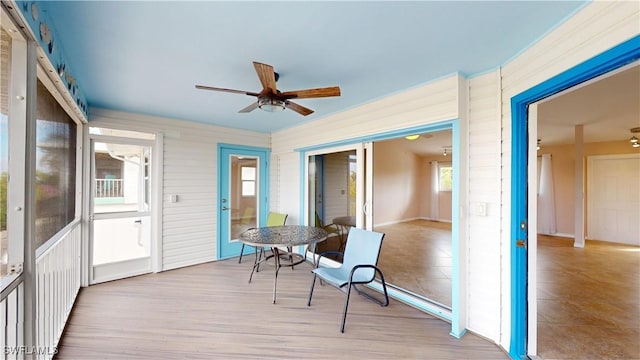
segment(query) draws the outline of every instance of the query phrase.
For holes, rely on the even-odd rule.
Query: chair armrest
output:
[[[375,278],[375,272],[379,273],[382,277],[383,280],[384,278],[381,271],[377,266],[368,264],[358,264],[360,265],[355,265],[352,269],[349,276],[349,282],[352,282],[353,276],[356,270],[362,268],[369,268],[374,269],[374,275],[372,279],[369,282],[373,281]]]

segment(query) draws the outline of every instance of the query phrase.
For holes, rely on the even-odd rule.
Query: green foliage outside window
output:
[[[441,166],[439,169],[439,191],[452,191],[452,167],[450,166]]]

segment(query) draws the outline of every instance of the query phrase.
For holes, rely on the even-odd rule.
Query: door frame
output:
[[[447,130],[452,130],[453,176],[454,186],[452,190],[452,204],[466,204],[468,200],[466,193],[462,190],[466,188],[467,177],[461,174],[463,167],[462,163],[468,154],[461,143],[462,132],[460,119],[456,118],[419,126],[384,132],[301,148],[293,149],[300,153],[300,179],[301,199],[300,212],[306,220],[308,195],[306,185],[308,175],[307,164],[307,158],[309,154],[317,154],[327,150],[342,149],[359,144],[365,149],[370,147],[367,143],[404,137],[409,135]],[[463,229],[467,226],[465,217],[461,217],[457,207],[452,206],[452,269],[452,307],[448,309],[410,295],[406,292],[388,288],[389,296],[452,323],[450,335],[460,339],[466,332],[466,312],[467,302],[466,295],[467,283],[463,277],[467,272],[466,249],[466,234]],[[359,212],[367,199],[355,202]],[[364,227],[364,216],[361,221],[357,223],[357,227]],[[367,172],[372,171],[372,165],[367,165]],[[362,191],[366,191],[364,182],[361,186]],[[383,289],[374,283],[371,287]],[[373,217],[373,211],[367,215]],[[363,171],[359,167],[358,171]]]
[[[511,319],[509,349],[509,355],[513,358],[519,358],[528,354],[527,317],[528,250],[526,246],[522,247],[517,246],[517,240],[523,240],[528,241],[527,226],[528,220],[528,149],[538,140],[528,138],[528,105],[614,70],[640,59],[640,34],[632,38],[530,88],[512,97],[510,101],[511,106],[512,128],[511,151],[510,234],[511,290]]]
[[[86,168],[85,176],[86,202],[85,219],[87,219],[87,251],[82,255],[86,257],[87,269],[86,285],[90,285],[147,273],[161,271],[162,262],[157,260],[161,255],[161,236],[158,230],[160,226],[159,209],[161,196],[159,196],[160,186],[157,180],[161,173],[158,168],[161,161],[156,154],[162,147],[157,145],[162,141],[162,137],[158,137],[157,134],[149,133],[156,136],[155,140],[151,140],[127,137],[89,134],[89,126],[85,126],[86,138]],[[148,268],[143,271],[133,271],[121,277],[107,278],[95,282],[92,257],[93,245],[93,213],[94,199],[93,194],[94,156],[94,142],[101,142],[145,146],[151,148],[151,172],[150,207],[147,212],[150,219],[150,254],[148,260]],[[118,263],[114,263],[112,268],[116,268]],[[112,218],[121,218],[117,214]],[[95,126],[106,129],[107,127]],[[126,264],[120,264],[126,268]]]
[[[266,148],[241,145],[233,144],[219,143],[217,149],[217,171],[218,175],[217,190],[218,197],[217,202],[217,220],[216,253],[216,259],[220,260],[240,255],[240,248],[235,254],[235,251],[228,254],[222,254],[222,249],[223,241],[222,237],[223,221],[222,204],[221,200],[224,188],[228,186],[230,180],[229,177],[228,169],[223,168],[223,153],[230,152],[237,152],[237,155],[255,156],[264,161],[258,173],[258,206],[256,215],[260,226],[265,226],[269,207],[269,201],[270,197],[269,193],[270,155],[270,149]]]

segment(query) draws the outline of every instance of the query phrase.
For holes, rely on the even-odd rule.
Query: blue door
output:
[[[260,226],[265,224],[268,208],[268,169],[269,149],[235,145],[222,144],[218,146],[218,234],[218,258],[223,259],[240,255],[241,244],[238,240],[240,234],[247,229]],[[244,252],[253,251],[253,247],[246,247]]]

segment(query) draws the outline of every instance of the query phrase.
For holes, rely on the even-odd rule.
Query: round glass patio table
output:
[[[250,283],[254,273],[261,263],[273,258],[275,263],[275,272],[273,290],[273,303],[276,303],[276,294],[277,280],[279,269],[283,266],[294,266],[307,260],[302,256],[296,261],[287,262],[283,264],[280,260],[282,254],[280,248],[290,248],[294,246],[309,245],[325,240],[328,235],[324,229],[315,227],[299,225],[285,225],[283,226],[263,227],[250,229],[240,234],[239,240],[244,243],[258,248],[265,247],[271,248],[272,253],[259,261],[255,261],[249,280]],[[295,254],[288,254],[292,256]]]

